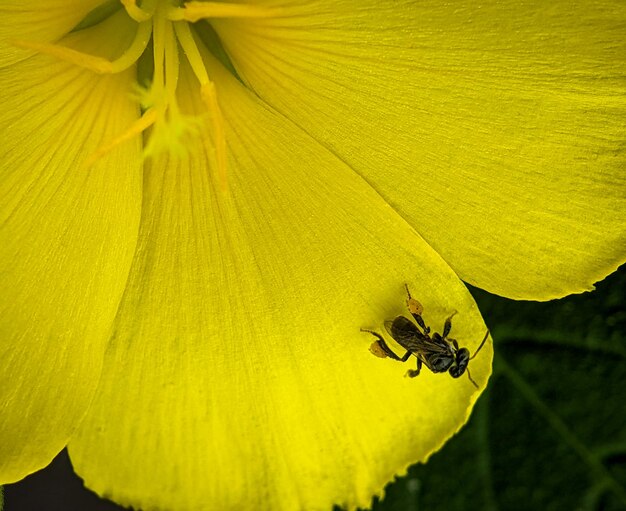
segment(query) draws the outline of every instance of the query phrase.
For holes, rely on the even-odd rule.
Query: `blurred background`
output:
[[[622,268],[597,286],[596,291],[551,302],[518,302],[497,297],[480,290],[471,289],[495,341],[494,371],[488,387],[479,400],[467,425],[425,464],[412,467],[406,476],[388,485],[385,498],[373,502],[374,511],[473,511],[537,510],[542,511],[626,511],[626,268]],[[5,488],[5,511],[119,511],[124,509],[100,498],[83,487],[80,479],[74,475],[65,450],[44,470]]]

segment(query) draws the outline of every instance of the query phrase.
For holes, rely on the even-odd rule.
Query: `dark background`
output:
[[[493,335],[495,346],[494,372],[488,387],[479,400],[467,426],[426,464],[413,466],[405,477],[389,484],[384,501],[374,500],[374,511],[460,510],[501,511],[614,511],[626,509],[626,266],[596,286],[596,291],[546,303],[510,301],[476,289],[471,290]],[[5,511],[118,511],[124,509],[99,498],[83,487],[79,478],[73,474],[67,454],[63,452],[45,469],[5,488]]]

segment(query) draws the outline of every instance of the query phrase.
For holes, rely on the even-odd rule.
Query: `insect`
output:
[[[374,331],[362,328],[361,331],[368,332],[375,336],[377,340],[372,343],[369,350],[375,355],[382,358],[388,357],[401,362],[406,362],[412,354],[417,358],[417,370],[408,370],[406,375],[413,378],[419,375],[423,364],[434,373],[448,372],[454,378],[458,378],[466,372],[470,381],[477,389],[478,386],[471,376],[468,366],[469,362],[479,353],[489,336],[489,329],[478,348],[471,357],[468,348],[460,348],[456,340],[448,337],[452,327],[451,321],[456,311],[445,320],[442,334],[436,332],[430,335],[431,330],[425,323],[422,317],[423,307],[416,299],[412,298],[407,284],[405,286],[408,297],[407,306],[417,325],[404,316],[398,316],[392,321],[385,321],[385,327],[390,336],[400,345],[408,351],[401,358],[391,350],[381,335]]]

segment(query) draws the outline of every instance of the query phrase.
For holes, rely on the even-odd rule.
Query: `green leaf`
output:
[[[517,302],[490,295],[482,290],[472,290],[495,340],[494,375],[466,427],[426,464],[412,467],[406,476],[388,486],[386,499],[374,505],[374,511],[417,510],[522,510],[533,509],[626,510],[626,410],[623,391],[626,378],[626,267],[622,269],[598,285],[596,291],[547,303]]]

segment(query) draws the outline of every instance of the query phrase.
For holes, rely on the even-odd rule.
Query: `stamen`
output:
[[[84,165],[86,168],[90,168],[94,163],[116,147],[125,142],[140,134],[157,121],[158,114],[155,108],[150,108],[138,119],[129,127],[127,131],[117,137],[109,143],[101,147],[88,157]]]
[[[151,19],[153,14],[153,10],[149,11],[142,8],[137,5],[137,0],[120,0],[126,11],[129,16],[135,21],[140,23]]]
[[[210,82],[208,75],[201,56],[194,39],[188,24],[184,22],[174,23],[174,30],[179,41],[185,53],[195,75],[202,86]]]
[[[21,40],[13,41],[14,45],[22,48],[34,50],[38,52],[53,56],[59,59],[90,70],[100,74],[117,73],[122,71],[132,66],[144,52],[149,42],[152,30],[152,22],[144,22],[139,24],[133,41],[128,49],[117,59],[113,61],[85,53],[66,47],[54,44],[42,43]]]
[[[153,91],[157,96],[162,94],[164,91],[165,69],[164,71],[165,59],[165,36],[167,21],[163,16],[156,16],[153,21],[153,54],[154,66],[153,87]]]
[[[172,27],[172,23],[168,22],[163,26],[164,30],[165,72],[165,87],[168,100],[176,104],[176,95],[179,73],[179,63],[178,44]]]
[[[181,46],[185,53],[195,75],[201,86],[201,96],[211,114],[212,137],[215,149],[215,166],[217,170],[218,179],[223,190],[227,190],[227,172],[226,141],[224,129],[224,122],[217,98],[216,90],[214,84],[209,78],[201,56],[187,23],[183,22],[174,23],[174,29]]]
[[[196,22],[201,19],[210,18],[256,18],[273,17],[278,15],[283,11],[278,8],[269,8],[256,5],[250,5],[235,3],[194,1],[186,2],[183,8],[173,8],[168,11],[168,18],[173,21],[183,21]]]
[[[153,20],[154,78],[153,82],[142,103],[147,103],[154,107],[157,112],[157,119],[144,150],[144,157],[149,157],[166,149],[173,154],[184,154],[187,148],[185,142],[189,136],[197,133],[198,123],[195,118],[186,116],[181,113],[178,105],[176,96],[179,74],[179,52],[178,43],[171,22],[164,17],[162,12],[157,12]]]

